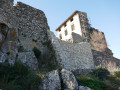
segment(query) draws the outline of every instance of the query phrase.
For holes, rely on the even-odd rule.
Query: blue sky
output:
[[[56,35],[55,29],[69,16],[76,10],[82,11],[87,13],[89,21],[92,27],[96,28],[105,33],[106,41],[107,39],[108,46],[113,52],[115,57],[119,58],[120,59],[120,25],[120,0],[14,0],[15,4],[18,1],[23,2],[34,7],[43,11],[46,15],[51,32],[52,30]]]

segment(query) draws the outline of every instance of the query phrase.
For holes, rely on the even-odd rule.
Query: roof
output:
[[[74,15],[80,11],[78,11],[77,10],[65,20],[56,30],[57,31],[69,20],[72,18],[73,18]]]

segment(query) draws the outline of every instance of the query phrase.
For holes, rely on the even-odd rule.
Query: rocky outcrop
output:
[[[79,89],[77,90],[93,90],[91,88],[84,86],[79,86]]]
[[[45,78],[42,82],[42,83],[39,88],[39,90],[61,90],[61,80],[60,79],[58,70],[53,70],[55,71],[52,71],[47,74],[46,74]]]
[[[39,85],[39,90],[93,90],[88,87],[84,86],[79,86],[75,77],[73,73],[72,72],[65,69],[60,70],[62,71],[56,70],[52,71],[46,74],[40,86]]]
[[[22,53],[18,53],[17,58],[17,60],[19,60],[23,63],[28,63],[26,64],[34,70],[38,69],[38,63],[37,59],[34,54],[33,52],[20,52]]]
[[[94,50],[92,50],[93,56],[93,58],[95,66],[101,66],[106,68],[111,72],[112,72],[116,69],[120,68],[120,60],[112,56],[105,52],[101,52]]]
[[[78,84],[75,77],[73,73],[67,70],[63,69],[61,71],[61,77],[64,87],[65,90],[68,90],[66,89],[71,90],[77,90],[78,88]]]

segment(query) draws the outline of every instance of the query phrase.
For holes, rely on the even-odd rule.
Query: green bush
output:
[[[106,69],[101,67],[97,67],[93,72],[97,78],[101,79],[102,80],[109,78],[108,77],[109,74],[110,76],[110,72]]]
[[[81,74],[76,77],[76,78],[78,82],[79,85],[86,86],[92,88],[94,90],[106,90],[106,87],[103,81],[99,80],[92,74]]]
[[[116,70],[118,71],[114,71],[114,74],[115,78],[120,79],[120,70]]]
[[[38,87],[41,81],[41,78],[37,76],[35,72],[32,71],[26,66],[20,62],[17,62],[12,66],[7,63],[0,64],[0,88],[4,90],[38,90]]]

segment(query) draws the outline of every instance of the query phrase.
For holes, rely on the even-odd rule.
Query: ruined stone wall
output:
[[[4,24],[8,25],[9,28],[16,28],[17,26],[17,20],[14,14],[13,9],[13,0],[0,0],[0,23],[4,23]]]
[[[48,24],[47,23],[47,19],[43,11],[36,9],[28,5],[24,4],[20,2],[18,2],[14,7],[14,11],[16,16],[18,20],[18,25],[19,23],[18,28],[18,59],[22,60],[22,62],[27,62],[29,66],[35,69],[37,68],[37,64],[38,64],[34,54],[33,52],[34,48],[37,48],[37,53],[39,49],[40,52],[39,59],[40,60],[52,60],[54,64],[54,62],[55,58],[53,52],[54,54],[54,50],[51,47],[51,42],[48,40],[47,31],[49,28]]]
[[[82,37],[85,39],[82,41],[89,41],[90,37],[89,28],[90,30],[90,25],[87,17],[87,13],[83,12],[80,12],[79,10],[79,16],[81,28],[82,32]]]
[[[17,20],[15,16],[14,17],[13,6],[13,0],[0,0],[0,62],[4,62],[6,60],[10,61],[8,62],[13,64],[15,60],[17,51],[17,34],[18,36],[17,31]]]
[[[54,49],[55,49],[56,55],[58,62],[61,66],[63,68],[70,70],[74,70],[81,69],[85,70],[88,69],[92,69],[94,68],[94,64],[92,54],[90,47],[90,45],[86,42],[82,42],[78,44],[77,42],[77,44],[73,43],[69,43],[64,41],[62,41],[56,38],[54,34],[52,32],[48,32],[50,33],[49,37],[51,38]]]
[[[119,68],[120,68],[120,60],[116,58],[115,58],[112,56],[105,52],[101,52],[94,50],[92,50],[93,56],[93,58],[95,66],[101,66],[106,68],[111,72]]]
[[[86,41],[90,43],[92,49],[102,52],[106,52],[111,55],[113,55],[112,51],[108,48],[104,33],[99,31],[99,30],[96,29],[91,27],[88,20],[87,15],[87,14],[83,12],[79,12],[79,16],[81,25],[82,35],[83,40],[81,41]]]
[[[91,48],[97,51],[105,52],[106,48],[107,50],[107,45],[105,37],[103,32],[98,31],[97,29],[91,28],[90,31],[91,31],[90,34],[90,40]]]
[[[45,51],[44,47],[41,42],[43,42],[43,43],[47,41],[47,35],[46,31],[48,28],[47,20],[44,13],[43,12],[39,10],[29,6],[20,2],[18,2],[14,8],[15,12],[19,22],[18,30],[18,34],[20,43],[24,48],[25,51],[32,51],[33,47],[37,47],[38,48],[43,52]]]

